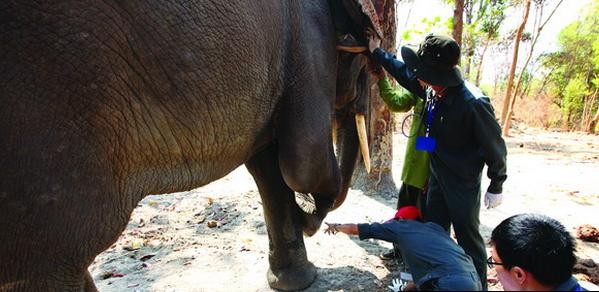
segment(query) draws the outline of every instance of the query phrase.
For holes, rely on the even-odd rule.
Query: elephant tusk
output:
[[[355,114],[356,125],[357,131],[360,144],[360,148],[363,159],[367,173],[370,173],[371,168],[370,167],[369,147],[368,144],[365,123],[365,119],[363,114]]]
[[[332,137],[333,145],[336,145],[337,143],[337,124],[335,120],[333,120],[332,123]]]

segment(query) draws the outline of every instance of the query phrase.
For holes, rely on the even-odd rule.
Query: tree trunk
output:
[[[599,121],[599,108],[598,108],[593,118],[589,124],[587,130],[588,133],[591,134],[595,134],[595,130]]]
[[[368,128],[371,162],[371,170],[370,174],[366,173],[363,162],[358,164],[353,178],[353,188],[359,189],[368,194],[377,194],[387,196],[396,196],[397,188],[392,176],[392,165],[393,159],[392,152],[393,131],[395,127],[395,123],[393,116],[380,97],[378,87],[373,81],[370,85],[369,119],[367,124]],[[387,0],[384,6],[383,27],[385,39],[382,42],[381,46],[386,50],[390,52],[395,52],[396,36],[397,27],[395,20],[395,0]]]
[[[516,99],[518,95],[524,74],[525,71],[529,63],[532,58],[535,46],[546,23],[550,20],[552,16],[564,0],[560,0],[546,20],[542,24],[538,26],[526,60],[521,70],[516,83],[514,92],[512,96],[510,97],[511,101],[510,101],[506,116],[504,120],[503,129],[503,136],[508,136],[511,122],[511,118],[513,111]],[[540,15],[542,15],[543,6],[539,5],[538,9],[542,10],[541,11]],[[508,97],[508,95],[505,96]]]
[[[462,44],[462,39],[463,23],[464,1],[465,0],[456,0],[455,5],[453,17],[453,29],[452,36],[456,42],[460,45],[461,48]]]
[[[564,126],[563,130],[570,131],[571,125],[572,124],[571,122],[573,113],[572,110],[568,110],[567,116],[565,122],[565,128]]]
[[[516,35],[514,42],[514,50],[513,54],[512,63],[509,71],[505,97],[503,105],[502,112],[501,120],[503,127],[502,133],[505,137],[508,133],[506,128],[508,112],[511,102],[513,81],[517,65],[519,47],[522,36],[523,31],[527,22],[531,4],[531,0],[526,0],[524,6],[524,14],[521,22],[517,30]]]
[[[595,114],[592,119],[590,117],[593,108],[597,98],[598,89],[595,89],[595,91],[591,97],[587,99],[589,101],[585,104],[585,108],[589,107],[588,108],[589,116],[589,120],[586,125],[587,125],[586,129],[581,126],[582,131],[583,130],[587,130],[585,131],[590,134],[594,134],[595,133],[595,129],[599,121],[599,106],[597,109]],[[585,119],[583,114],[583,116],[583,122]]]
[[[484,47],[479,61],[477,70],[476,81],[475,83],[477,87],[480,86],[480,81],[483,61],[490,42],[490,40],[488,37],[485,41]]]

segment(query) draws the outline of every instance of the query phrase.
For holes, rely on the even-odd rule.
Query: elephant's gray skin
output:
[[[96,290],[87,268],[96,256],[117,240],[138,202],[146,195],[184,191],[204,185],[224,176],[244,162],[256,181],[262,198],[270,243],[268,282],[274,288],[288,290],[306,288],[315,279],[316,269],[307,259],[302,233],[314,234],[329,211],[343,202],[358,155],[354,123],[347,112],[365,111],[355,101],[356,96],[341,96],[336,99],[337,61],[334,26],[327,1],[282,0],[180,1],[38,1],[2,0],[0,8],[0,291]],[[302,212],[294,201],[294,192],[312,193],[316,200],[317,211],[313,215]],[[340,116],[339,122],[341,169],[334,155],[331,135],[332,119]],[[365,57],[353,55],[343,62],[363,62]],[[365,90],[362,67],[361,86],[361,93]]]

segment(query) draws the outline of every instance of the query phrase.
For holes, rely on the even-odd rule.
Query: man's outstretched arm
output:
[[[346,234],[349,235],[358,235],[359,233],[357,224],[346,224],[328,223],[324,223],[327,225],[327,229],[324,232],[327,234],[336,234],[337,232],[341,232]]]

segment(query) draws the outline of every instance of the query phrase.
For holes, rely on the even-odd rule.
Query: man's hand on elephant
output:
[[[369,63],[368,69],[369,73],[370,73],[378,80],[383,79],[385,76],[385,72],[381,65],[379,64],[376,65],[371,63],[370,65]]]
[[[502,203],[503,199],[503,195],[501,193],[497,194],[489,193],[491,192],[486,192],[484,199],[484,203],[486,208],[489,209],[494,208],[498,206]]]
[[[335,234],[339,232],[341,232],[348,235],[357,235],[359,231],[358,232],[358,228],[357,224],[344,224],[328,223],[324,222],[327,226],[327,228],[324,232],[327,234]]]
[[[326,223],[326,222],[324,223],[328,226],[327,227],[324,232],[326,234],[336,234],[339,230],[336,228],[340,225],[339,224],[333,223]]]
[[[372,52],[377,48],[380,47],[381,42],[380,38],[378,38],[377,34],[370,28],[368,28],[366,32],[367,37],[369,42],[368,47],[369,47],[369,51]]]

